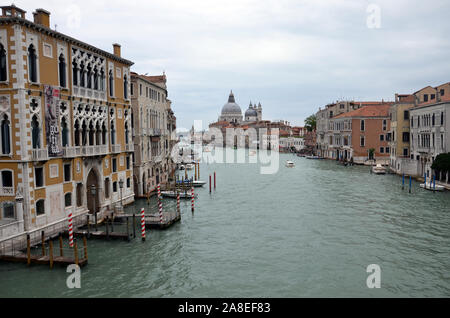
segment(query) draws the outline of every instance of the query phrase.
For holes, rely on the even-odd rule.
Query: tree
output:
[[[314,115],[312,115],[305,119],[305,128],[310,132],[316,130],[316,116]]]
[[[433,170],[446,173],[450,171],[450,153],[445,153],[447,154],[439,154],[435,159],[431,167]]]

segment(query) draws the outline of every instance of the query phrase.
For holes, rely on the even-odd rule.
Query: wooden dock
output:
[[[149,214],[145,215],[145,222],[146,228],[153,229],[166,229],[173,225],[181,220],[181,216],[176,212],[163,212],[163,221],[161,224],[159,213]],[[126,214],[121,215],[116,215],[115,218],[118,219],[127,218],[127,217],[132,219],[134,215]],[[136,214],[136,224],[140,224],[140,215]]]
[[[28,263],[28,259],[26,254],[22,253],[19,253],[14,255],[0,255],[0,260],[7,262],[22,263]],[[53,264],[56,265],[66,266],[77,263],[74,258],[61,256],[55,256],[53,259]],[[50,256],[32,255],[30,257],[30,263],[34,264],[45,265],[50,265]],[[88,261],[86,258],[81,258],[81,256],[78,260],[78,265],[81,267],[87,265]]]
[[[118,239],[127,240],[127,241],[131,239],[131,235],[126,233],[118,232],[95,231],[91,231],[83,230],[81,231],[79,230],[74,232],[74,236],[77,237],[81,237],[85,236],[89,238],[100,239]]]

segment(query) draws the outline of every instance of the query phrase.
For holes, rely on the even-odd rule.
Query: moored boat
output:
[[[164,197],[172,198],[176,199],[177,197],[177,192],[173,191],[161,191],[161,195]],[[180,199],[191,199],[192,196],[191,191],[186,191],[188,192],[179,192],[180,196]],[[197,194],[194,193],[194,197],[197,198]]]
[[[445,187],[440,185],[429,182],[421,184],[420,185],[421,188],[432,191],[444,191]]]
[[[373,173],[376,174],[380,174],[378,175],[385,174],[386,174],[387,171],[385,167],[384,167],[380,164],[376,164],[378,165],[374,166],[371,168]]]

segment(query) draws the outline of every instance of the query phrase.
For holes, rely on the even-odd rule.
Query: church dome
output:
[[[257,113],[255,109],[251,108],[249,108],[245,113],[245,117],[257,117]]]
[[[229,96],[228,103],[225,104],[222,109],[222,115],[236,114],[241,115],[242,113],[240,106],[235,102],[235,99],[233,93],[231,92]]]

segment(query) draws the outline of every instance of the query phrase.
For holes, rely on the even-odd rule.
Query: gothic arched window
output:
[[[4,115],[1,122],[1,134],[2,150],[2,154],[7,154],[8,156],[11,152],[10,137],[10,123],[7,115]]]
[[[33,149],[39,149],[40,147],[40,125],[36,115],[34,116],[33,116],[31,124],[32,130],[32,145]]]
[[[114,88],[113,90],[114,82],[113,72],[111,69],[109,72],[109,93],[110,97],[113,97],[114,93]]]
[[[60,86],[65,88],[66,86],[66,64],[65,59],[63,54],[62,53],[59,57],[59,80]]]
[[[62,145],[63,147],[67,147],[69,144],[68,132],[69,132],[67,123],[65,118],[63,118],[62,121],[61,125],[62,129]]]
[[[114,122],[111,122],[111,145],[115,145],[115,129]]]
[[[73,81],[73,85],[78,86],[78,66],[76,62],[77,61],[73,61],[72,65]]]
[[[0,44],[0,81],[6,81],[7,79],[7,69],[6,56],[6,52],[2,44]]]
[[[31,44],[28,49],[28,62],[29,80],[32,82],[37,82],[37,58],[36,51],[33,44]]]
[[[128,84],[128,80],[126,74],[124,77],[124,99],[128,99],[128,89],[127,91]]]
[[[87,68],[87,88],[91,89],[92,87],[92,68],[90,64],[89,64]]]
[[[86,72],[84,63],[82,62],[80,66],[80,85],[81,87],[85,87],[85,74]]]

